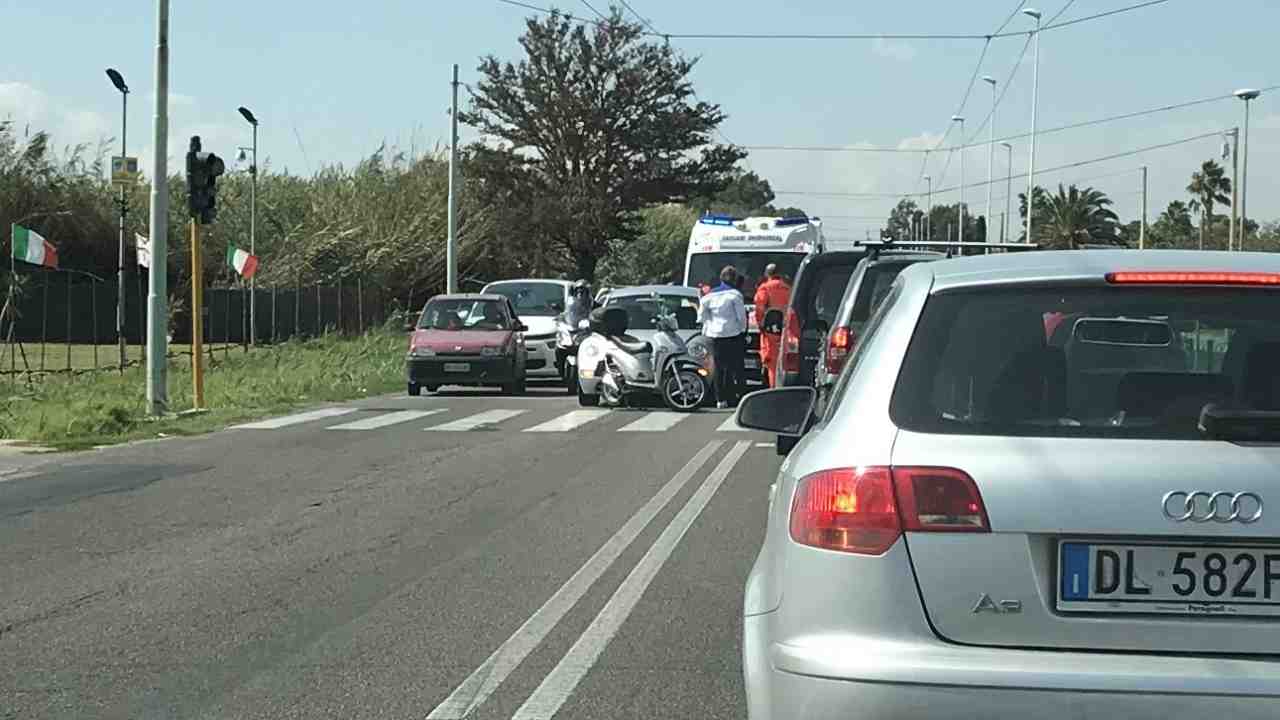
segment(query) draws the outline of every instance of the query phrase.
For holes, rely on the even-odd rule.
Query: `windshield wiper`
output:
[[[1213,404],[1207,404],[1201,411],[1198,428],[1202,435],[1211,439],[1233,441],[1280,441],[1280,411],[1236,410],[1220,408]]]

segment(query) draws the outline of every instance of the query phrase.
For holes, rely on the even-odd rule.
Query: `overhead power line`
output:
[[[780,33],[660,33],[650,29],[645,34],[676,40],[798,40],[821,41],[892,40],[947,40],[988,41],[992,39],[1030,35],[1033,31],[1009,31],[990,34],[956,33],[843,33],[825,34],[803,33],[792,34]],[[1165,3],[1171,0],[1149,0],[1145,2],[1042,27],[1040,31],[1047,31]],[[569,13],[514,0],[497,0],[499,2],[545,14],[557,14],[570,20],[584,23],[600,25],[601,21],[575,16]]]
[[[589,0],[581,0],[583,4],[602,20],[608,23],[609,17],[603,14],[590,3]]]
[[[1035,170],[1037,174],[1055,172],[1089,165],[1189,143],[1213,137],[1221,137],[1224,131],[1218,130],[1182,139],[1143,147],[1059,166]],[[795,191],[775,190],[775,195],[793,195],[823,197],[868,197],[913,198],[924,196],[928,193],[917,192],[899,193],[849,193],[818,191]],[[1009,175],[990,180],[964,184],[965,189],[982,188],[990,184],[1003,183],[1010,179],[1026,179],[1028,173]],[[933,189],[932,194],[936,195],[960,190],[960,185]]]
[[[661,34],[653,24],[649,20],[642,16],[625,0],[620,0],[623,6],[643,24],[655,34]]]
[[[757,151],[832,152],[837,153],[896,153],[913,154],[935,152],[945,152],[987,146],[988,140],[961,145],[929,149],[911,148],[899,148],[820,146],[758,145],[741,146],[746,150]],[[1124,120],[1138,118],[1169,111],[1178,110],[1209,103],[1235,99],[1234,94],[1225,94],[1099,118],[1038,130],[1037,137],[1048,134]],[[996,138],[996,142],[1001,142],[1029,137],[1029,131]],[[1262,88],[1262,93],[1280,89],[1280,84]]]

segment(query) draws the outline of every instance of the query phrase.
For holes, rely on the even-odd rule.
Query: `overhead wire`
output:
[[[1120,152],[1077,162],[1036,170],[1036,174],[1056,172],[1172,147],[1212,137],[1221,137],[1224,131],[1217,130],[1181,139]],[[775,195],[793,195],[823,197],[880,197],[903,198],[920,197],[926,194],[918,192],[900,193],[851,193],[816,191],[793,191],[777,190]],[[979,188],[1013,179],[1025,179],[1029,173],[1022,173],[962,185],[964,189]],[[936,195],[960,190],[961,185],[932,189],[932,194]]]

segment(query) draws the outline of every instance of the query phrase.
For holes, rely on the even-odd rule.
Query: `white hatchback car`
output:
[[[529,378],[560,378],[561,372],[556,366],[556,317],[569,305],[572,282],[552,279],[514,279],[493,282],[484,286],[481,293],[502,295],[510,299],[520,319],[529,329],[524,335],[527,357],[526,371]]]
[[[738,407],[739,425],[802,437],[785,462],[773,490],[766,537],[745,589],[743,659],[750,719],[930,718],[998,720],[1280,718],[1280,254],[1090,250],[978,256],[914,264],[900,274],[844,369],[822,417],[813,417],[814,388],[794,387],[752,393]]]

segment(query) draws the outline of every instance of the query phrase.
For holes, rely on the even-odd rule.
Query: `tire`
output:
[[[598,407],[600,399],[598,394],[584,394],[579,386],[576,392],[579,405],[583,407]]]
[[[576,376],[576,366],[572,366],[571,369],[575,371],[571,373],[566,372],[565,385],[567,394],[571,396],[578,393],[579,387],[578,379]]]
[[[409,382],[407,386],[407,392],[409,396],[413,397],[417,397],[421,395],[421,386],[417,383]]]
[[[663,383],[662,396],[665,404],[672,410],[679,412],[695,412],[706,400],[706,385],[701,376],[692,369],[682,368],[675,371],[667,376]]]
[[[425,390],[429,393],[433,393],[437,392],[439,385],[426,385]]]

